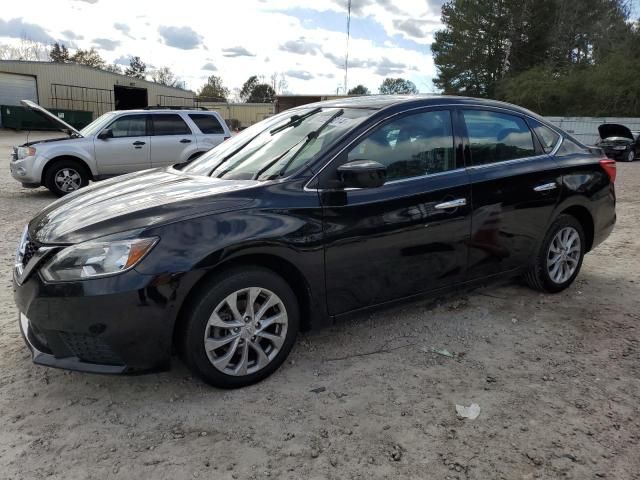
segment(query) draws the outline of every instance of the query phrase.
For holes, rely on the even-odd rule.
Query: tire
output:
[[[89,181],[89,174],[86,168],[81,162],[71,159],[62,159],[54,162],[51,166],[47,167],[44,182],[45,186],[53,193],[58,196],[62,196],[77,190],[88,185]]]
[[[571,285],[579,273],[584,258],[586,242],[583,227],[577,219],[571,215],[561,214],[552,224],[546,234],[539,251],[524,278],[530,287],[537,290],[550,293],[558,293]],[[562,237],[558,238],[557,235],[565,235],[564,238],[572,238],[573,242],[566,241],[569,251],[565,251],[563,255],[562,243]],[[579,243],[576,250],[575,240],[577,236]],[[571,234],[571,237],[566,236],[567,232]]]
[[[628,152],[625,152],[625,160],[628,162],[633,162],[635,158],[635,151],[632,147]]]
[[[228,270],[210,280],[190,304],[186,312],[184,330],[178,346],[183,359],[193,373],[199,376],[206,382],[216,387],[228,389],[247,386],[263,380],[274,372],[285,360],[293,347],[299,327],[299,312],[298,301],[293,291],[284,279],[269,270],[255,267],[245,267]],[[254,295],[253,309],[248,308],[249,295]],[[234,302],[236,306],[235,313],[230,307]],[[261,306],[266,308],[261,315]]]

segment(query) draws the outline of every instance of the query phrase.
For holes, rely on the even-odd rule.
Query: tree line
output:
[[[431,48],[438,74],[433,83],[446,94],[457,94],[500,99],[530,108],[544,115],[640,116],[640,23],[630,21],[630,3],[626,0],[497,0],[490,2],[479,0],[450,0],[442,6],[443,29],[437,32]]]

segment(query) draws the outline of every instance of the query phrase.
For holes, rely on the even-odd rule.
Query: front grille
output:
[[[24,252],[22,258],[22,267],[26,267],[30,260],[35,255],[39,248],[37,244],[29,240],[27,236],[24,247]]]
[[[93,336],[76,333],[64,332],[60,332],[60,336],[69,350],[77,357],[84,362],[108,365],[115,365],[119,366],[125,364],[122,360],[101,338]]]

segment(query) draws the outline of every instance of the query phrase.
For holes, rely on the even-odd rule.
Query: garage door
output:
[[[35,77],[15,74],[5,73],[0,72],[0,105],[20,105],[20,100],[25,99],[31,100],[37,103],[38,99],[37,96],[36,81]],[[1,125],[1,117],[0,119],[0,127]]]

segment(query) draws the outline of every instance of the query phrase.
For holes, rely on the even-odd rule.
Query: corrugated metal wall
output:
[[[640,131],[640,118],[606,117],[544,117],[551,123],[557,126],[585,144],[592,145],[596,143],[599,139],[598,126],[604,123],[615,123],[624,125],[633,131]]]
[[[148,99],[148,104],[152,106],[160,104],[162,96],[166,96],[193,99],[194,94],[190,91],[169,87],[85,66],[74,64],[64,64],[49,62],[37,62],[2,60],[0,64],[0,72],[36,76],[39,103],[46,108],[56,108],[86,110],[94,111],[94,116],[104,112],[95,105],[100,101],[100,94],[94,89],[111,91],[111,100],[113,100],[113,85],[142,88],[147,89]],[[61,84],[87,88],[93,90],[85,92],[86,98],[72,102],[63,98],[67,96],[65,92],[58,93],[59,98],[54,104],[51,84]],[[74,96],[80,95],[80,91],[75,91]],[[82,106],[83,102],[87,106]]]
[[[215,110],[226,120],[230,120],[235,119],[240,121],[242,127],[248,127],[274,114],[275,110],[273,104],[259,103],[235,103],[213,102],[198,102],[198,106],[204,107],[210,110]]]

